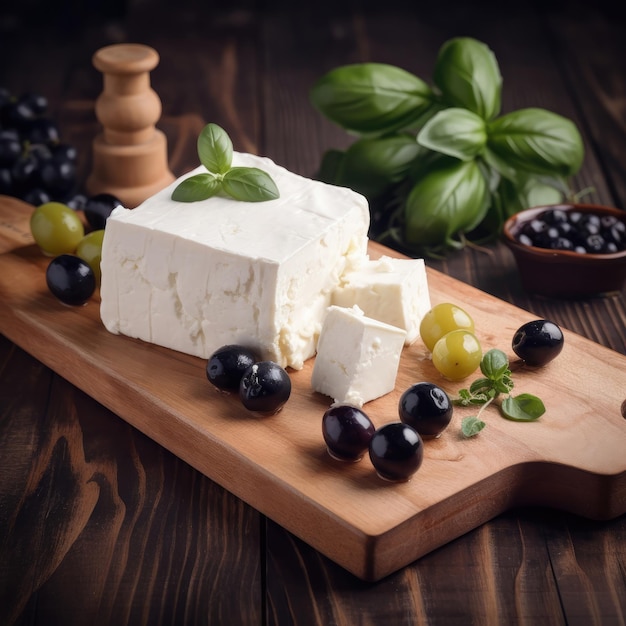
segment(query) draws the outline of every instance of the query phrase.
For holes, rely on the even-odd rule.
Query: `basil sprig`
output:
[[[468,389],[461,389],[453,400],[454,404],[465,406],[477,405],[481,407],[477,415],[464,418],[461,428],[464,436],[469,437],[478,433],[486,424],[479,419],[483,411],[502,394],[507,394],[500,404],[500,411],[503,417],[515,421],[534,421],[546,412],[545,406],[541,399],[531,394],[525,393],[515,396],[511,395],[514,385],[508,358],[505,353],[497,349],[491,349],[483,355],[480,365],[480,369],[483,376],[474,380]]]
[[[249,167],[232,167],[233,151],[232,142],[227,133],[217,125],[210,122],[200,133],[197,143],[197,148],[200,161],[208,171],[188,177],[179,183],[172,193],[172,200],[182,202],[193,202],[207,199],[221,192],[239,201],[258,202],[276,199],[280,195],[277,186],[269,174],[259,168]]]
[[[468,241],[487,242],[500,234],[504,221],[516,211],[533,205],[558,203],[573,195],[568,181],[580,169],[585,154],[581,135],[572,121],[542,108],[527,108],[501,115],[502,79],[495,55],[484,43],[468,37],[456,37],[442,44],[433,72],[433,87],[399,67],[378,63],[354,64],[336,68],[320,78],[310,89],[311,103],[326,117],[357,138],[345,151],[332,150],[323,157],[319,175],[324,182],[350,187],[368,197],[373,215],[382,216],[383,232],[371,233],[380,240],[419,254],[440,254],[463,247]]]

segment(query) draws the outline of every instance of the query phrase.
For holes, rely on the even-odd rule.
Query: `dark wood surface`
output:
[[[527,508],[508,512],[376,584],[363,583],[145,437],[0,335],[0,625],[9,624],[233,624],[364,624],[572,624],[623,625],[626,621],[626,519],[591,521],[548,509]],[[453,35],[471,35],[488,43],[497,55],[504,78],[504,109],[539,105],[574,119],[583,133],[587,156],[575,186],[595,188],[588,199],[626,208],[626,23],[623,10],[596,4],[447,5],[388,2],[321,5],[242,2],[216,7],[184,0],[157,4],[146,1],[88,11],[69,2],[25,3],[14,9],[0,9],[0,84],[14,91],[36,90],[47,95],[65,137],[81,149],[81,177],[90,170],[90,143],[99,128],[92,109],[101,89],[101,77],[90,64],[97,47],[122,40],[154,45],[162,59],[151,80],[163,103],[161,126],[169,138],[171,167],[177,175],[197,164],[192,139],[204,122],[212,120],[228,129],[237,149],[263,153],[298,173],[313,175],[325,148],[345,146],[350,139],[312,110],[307,91],[315,79],[334,66],[366,60],[390,62],[428,79],[440,44]],[[625,292],[611,297],[571,301],[532,297],[522,291],[509,253],[498,244],[487,253],[469,249],[429,265],[622,353],[626,353]]]

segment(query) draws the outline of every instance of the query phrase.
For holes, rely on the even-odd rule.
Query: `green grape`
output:
[[[433,365],[447,379],[453,381],[459,381],[469,376],[479,367],[482,356],[481,344],[473,333],[464,329],[457,329],[448,333],[438,340],[433,349],[432,354]]]
[[[104,233],[104,229],[99,229],[86,234],[81,240],[76,249],[76,255],[88,263],[94,273],[98,285],[100,284],[101,274],[101,267],[100,269],[102,245]]]
[[[420,335],[427,348],[432,352],[434,347],[438,340],[448,333],[458,329],[464,329],[474,333],[474,323],[470,315],[461,308],[454,304],[450,303],[441,303],[436,305],[427,312],[422,319],[420,326]]]
[[[77,214],[66,205],[58,202],[49,202],[39,206],[33,213],[30,220],[30,229],[36,243],[46,255],[51,256],[67,253],[73,253],[84,235],[84,226]]]

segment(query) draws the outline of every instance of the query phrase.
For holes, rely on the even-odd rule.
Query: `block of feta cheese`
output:
[[[234,152],[233,166],[259,167],[272,176],[280,191],[279,199],[258,203],[243,202],[220,196],[188,204],[171,200],[172,189],[185,177],[207,171],[201,165],[132,210],[117,207],[108,219],[102,249],[101,318],[107,330],[203,358],[225,344],[240,343],[259,350],[264,357],[298,370],[313,355],[325,313],[342,275],[366,257],[369,211],[366,199],[349,189],[332,186],[297,175],[263,157]]]
[[[406,344],[413,343],[419,336],[419,329],[422,318],[431,307],[425,264],[423,259],[401,259],[384,256],[377,260],[367,260],[359,267],[344,274],[338,287],[333,293],[331,304],[344,307],[349,307],[356,304],[367,316],[406,330]]]
[[[332,398],[335,403],[352,405],[360,407],[365,403],[388,393],[394,389],[401,355],[406,335],[405,330],[365,316],[362,310],[357,306],[349,308],[331,305],[328,310],[319,338],[317,352],[312,375],[311,383],[314,390]]]

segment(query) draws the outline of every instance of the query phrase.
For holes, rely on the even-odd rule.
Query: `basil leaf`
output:
[[[278,188],[271,177],[265,172],[257,168],[243,167],[233,167],[226,172],[223,177],[222,184],[224,191],[236,200],[252,202],[261,202],[276,199],[280,196]]]
[[[540,108],[528,108],[512,112],[489,123],[487,130],[489,149],[497,159],[504,161],[509,167],[531,173],[570,177],[581,168],[584,156],[584,149],[581,136],[573,122],[555,113]]]
[[[495,194],[502,179],[502,177],[498,171],[491,167],[484,159],[484,153],[478,161],[477,161],[483,175],[488,184],[488,187],[491,194]]]
[[[403,134],[380,138],[363,138],[353,143],[346,151],[340,166],[336,180],[336,184],[349,187],[371,199],[382,194],[390,187],[400,182],[406,177],[413,162],[420,152],[420,147],[413,136]]]
[[[558,204],[563,201],[564,195],[559,187],[560,181],[555,181],[551,184],[536,176],[527,175],[517,177],[517,182],[507,179],[502,180],[497,192],[500,196],[501,206],[505,209],[504,217],[506,218],[520,211],[531,207]]]
[[[501,104],[502,79],[496,58],[492,51],[483,43],[469,37],[459,37],[448,40],[440,49],[435,67],[433,79],[445,99],[453,106],[466,108],[485,120],[491,120],[500,113]]]
[[[485,121],[477,115],[466,109],[458,108],[450,108],[439,112],[426,123],[417,136],[417,140],[419,144],[434,151],[439,152],[466,161],[473,159],[482,153],[487,139]]]
[[[474,436],[484,429],[486,425],[484,421],[480,420],[477,416],[470,416],[463,419],[461,425],[461,429],[463,436],[468,438]]]
[[[417,141],[415,142],[418,149],[418,153],[410,168],[407,176],[409,183],[415,184],[422,179],[432,171],[454,166],[458,164],[458,159],[431,150],[422,146]]]
[[[483,355],[480,365],[481,372],[489,379],[493,381],[501,379],[507,371],[509,366],[509,362],[508,358],[504,352],[498,349],[491,349]]]
[[[498,173],[502,179],[515,180],[518,175],[518,171],[505,160],[497,155],[489,146],[489,133],[488,136],[488,140],[483,152],[482,157],[484,160],[493,171]]]
[[[201,173],[189,177],[183,180],[174,190],[171,197],[173,201],[184,202],[193,202],[207,199],[217,194],[221,187],[221,181],[210,173]]]
[[[521,394],[515,397],[510,396],[503,400],[501,407],[502,414],[508,419],[516,421],[534,421],[544,414],[546,409],[543,402],[537,397],[531,394]]]
[[[434,95],[431,88],[421,79],[402,69],[391,65],[376,63],[365,63],[342,66],[332,70],[318,80],[310,90],[310,101],[327,118],[346,130],[358,134],[382,134],[409,127],[423,116],[434,101]]]
[[[217,174],[223,174],[229,170],[232,164],[233,150],[232,142],[228,135],[222,128],[215,124],[211,123],[204,127],[199,136],[197,142],[197,148],[200,161],[207,169],[210,172]]]
[[[405,239],[410,244],[426,246],[438,246],[451,243],[452,236],[472,229],[484,218],[489,204],[489,195],[487,183],[475,161],[455,161],[427,174],[414,185],[407,198],[405,208]]]

